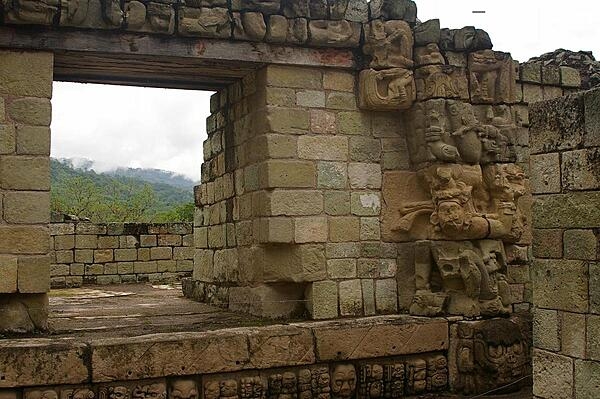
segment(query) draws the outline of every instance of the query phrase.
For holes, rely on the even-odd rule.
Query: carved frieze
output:
[[[472,102],[490,104],[514,103],[516,96],[516,71],[510,54],[491,51],[493,50],[483,50],[469,54],[469,82]]]
[[[60,4],[60,0],[3,0],[4,8],[5,22],[19,24],[30,24],[51,25],[58,12]]]
[[[525,320],[519,320],[515,317],[508,319],[495,319],[473,322],[460,322],[451,328],[451,345],[449,351],[449,359],[453,389],[471,395],[479,394],[493,390],[499,394],[517,391],[522,387],[532,383],[527,377],[531,375],[531,366],[529,353],[531,344],[526,330],[531,328]]]
[[[308,39],[308,21],[304,18],[287,19],[286,17],[279,15],[273,15],[269,17],[265,39],[267,42],[274,43],[304,44]]]
[[[469,100],[469,96],[467,77],[464,69],[448,65],[429,65],[415,69],[415,79],[417,90],[417,99],[421,101],[438,98],[449,98]]]
[[[365,26],[365,44],[362,49],[371,59],[369,66],[374,69],[397,68],[410,68],[414,65],[413,58],[413,47],[414,41],[412,31],[408,23],[399,20],[389,21],[374,20],[369,24]]]
[[[198,8],[182,7],[179,11],[179,33],[186,36],[197,36],[211,38],[229,38],[231,34],[231,23],[229,13],[226,8]]]
[[[169,399],[200,399],[200,393],[196,381],[188,379],[177,379],[179,380],[172,381],[169,387],[168,396]],[[111,399],[119,399],[117,398],[108,398]]]
[[[309,33],[309,38],[308,43],[315,46],[338,47],[356,47],[359,43],[361,32],[361,24],[344,20],[311,20],[308,25]]]
[[[331,376],[331,396],[335,399],[349,399],[353,397],[356,391],[357,383],[358,381],[355,366],[351,364],[339,364],[335,366],[334,365]]]
[[[412,71],[400,68],[390,68],[392,69],[378,70],[370,69],[361,71],[359,78],[359,103],[361,108],[366,109],[379,111],[398,110],[402,110],[410,108],[416,99],[416,89]]]
[[[108,0],[62,0],[60,23],[61,26],[100,29],[116,29],[121,27],[125,17],[125,12],[122,10],[119,2],[112,2]],[[133,6],[134,14],[138,15],[141,10],[139,7],[144,5],[136,1]]]
[[[171,4],[165,4],[158,2],[152,2],[145,4],[139,1],[129,1],[125,3],[125,11],[126,29],[133,31],[173,34],[175,29],[175,10]]]

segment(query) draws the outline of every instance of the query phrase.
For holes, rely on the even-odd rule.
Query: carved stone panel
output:
[[[308,25],[309,33],[309,38],[308,43],[315,46],[338,47],[356,47],[359,43],[361,32],[361,24],[344,20],[311,20]]]
[[[407,136],[411,160],[414,165],[419,168],[433,162],[447,162],[477,164],[486,164],[494,162],[514,162],[516,158],[515,150],[516,132],[517,127],[514,121],[511,109],[507,106],[497,106],[475,107],[462,101],[437,99],[417,104],[408,114],[409,133]]]
[[[200,399],[200,392],[197,384],[195,380],[187,379],[178,379],[171,382],[169,386],[168,395],[168,399]],[[108,398],[111,399],[124,399],[122,398]]]
[[[400,68],[393,68],[379,71],[372,69],[361,71],[359,78],[359,103],[361,108],[378,111],[399,110],[410,109],[416,98],[416,90],[412,71]]]
[[[113,29],[120,28],[124,19],[125,13],[120,7],[120,2],[113,3],[107,0],[63,0],[61,13],[60,24],[62,26],[101,29]]]
[[[415,248],[415,270],[416,292],[410,310],[411,314],[429,316],[444,314],[459,315],[470,317],[483,315],[492,316],[511,313],[511,297],[506,275],[506,258],[503,242],[493,240],[480,240],[478,241],[423,241]]]
[[[231,34],[231,23],[229,13],[226,8],[198,8],[182,7],[179,11],[179,33],[186,36],[197,36],[211,38],[229,38]]]
[[[263,41],[267,31],[265,21],[262,14],[258,12],[247,12],[243,13],[233,13],[234,23],[234,38],[243,40],[256,41]]]
[[[51,25],[56,15],[57,15],[60,4],[60,0],[3,0],[4,6],[5,22],[17,24],[30,24]]]
[[[523,387],[531,384],[531,366],[529,354],[531,343],[527,332],[531,327],[528,321],[520,317],[513,317],[509,319],[494,319],[472,322],[461,322],[451,327],[451,335],[449,353],[449,364],[451,379],[451,389],[470,395],[475,395],[493,390],[500,395],[516,391]],[[501,386],[506,388],[498,390]]]
[[[430,65],[415,69],[415,78],[417,90],[417,99],[421,101],[438,98],[451,98],[469,100],[469,95],[467,78],[464,69],[448,65]]]
[[[414,40],[412,31],[410,27],[406,22],[397,20],[393,21],[386,21],[376,20],[365,26],[365,38],[366,42],[363,48],[365,54],[369,55],[371,59],[369,66],[374,69],[397,68],[411,68],[414,64],[412,57]]]
[[[340,364],[333,367],[331,375],[331,397],[334,399],[349,399],[354,397],[356,390],[358,379],[355,366],[351,364]]]
[[[484,50],[469,54],[469,80],[472,103],[498,104],[505,103],[514,103],[516,99],[516,71],[510,54],[491,51],[493,50]]]

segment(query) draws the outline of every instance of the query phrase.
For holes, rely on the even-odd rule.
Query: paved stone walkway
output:
[[[90,338],[127,337],[155,333],[204,331],[235,327],[263,325],[268,322],[248,315],[237,314],[221,308],[197,302],[184,298],[180,286],[174,285],[138,285],[89,286],[82,288],[51,290],[50,295],[50,314],[49,323],[53,336],[73,336]]]

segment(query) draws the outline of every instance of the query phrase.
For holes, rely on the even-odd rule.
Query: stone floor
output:
[[[129,337],[155,333],[204,331],[235,327],[263,325],[270,323],[255,317],[234,313],[217,307],[192,301],[183,297],[181,287],[176,285],[137,285],[89,286],[82,288],[51,290],[50,295],[50,316],[49,321],[52,337],[73,336],[88,338],[109,338]]]

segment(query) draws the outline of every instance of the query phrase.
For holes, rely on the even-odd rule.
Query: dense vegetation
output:
[[[152,222],[157,223],[187,221],[192,221],[194,209],[193,196],[193,182],[184,178],[175,178],[169,172],[143,169],[119,169],[109,174],[96,172],[88,167],[75,168],[69,160],[51,159],[51,196],[52,212],[73,215],[79,218],[87,218],[94,222]],[[175,180],[177,184],[170,184]]]

